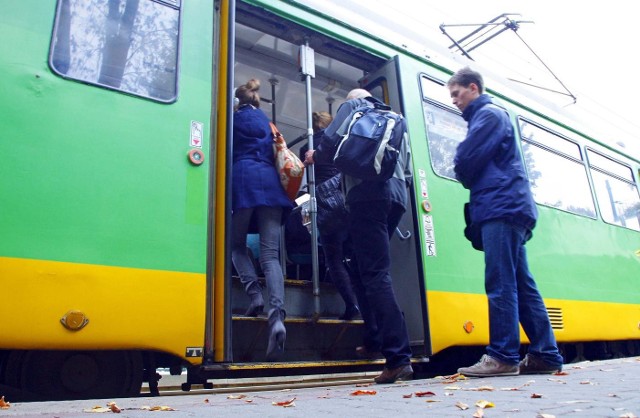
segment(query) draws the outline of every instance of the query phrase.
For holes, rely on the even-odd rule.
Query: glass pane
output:
[[[427,98],[436,101],[453,108],[452,100],[448,89],[445,84],[431,79],[423,75],[420,78],[422,96],[424,102]]]
[[[577,214],[595,218],[596,214],[589,184],[584,165],[530,143],[523,141],[523,153],[535,202]]]
[[[599,154],[592,151],[593,150],[588,150],[588,154],[589,162],[590,166],[594,166],[618,176],[630,182],[634,182],[631,169],[626,166],[614,161],[611,159]]]
[[[580,149],[578,145],[567,140],[555,134],[541,128],[523,119],[519,119],[521,138],[526,140],[533,141],[560,152],[578,160],[582,160]]]
[[[600,211],[603,219],[607,222],[640,231],[640,198],[635,184],[626,182],[607,174],[591,169],[592,175],[595,186],[596,194]]]
[[[454,166],[453,162],[458,144],[464,140],[467,132],[467,122],[462,119],[459,114],[441,108],[429,103],[424,102],[423,106],[428,143],[433,169],[439,175],[453,179],[455,179]]]
[[[63,76],[163,101],[172,101],[176,94],[179,10],[151,0],[60,0],[52,46],[51,67]]]

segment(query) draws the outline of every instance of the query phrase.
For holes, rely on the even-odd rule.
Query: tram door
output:
[[[419,264],[417,245],[417,234],[414,220],[416,216],[413,203],[414,199],[412,189],[410,187],[408,208],[391,239],[391,274],[395,293],[404,314],[414,355],[428,354],[423,351],[430,344],[425,344],[426,304],[422,273]],[[398,57],[396,56],[381,67],[360,80],[360,84],[374,96],[388,104],[398,113],[404,113],[404,104],[402,99]]]

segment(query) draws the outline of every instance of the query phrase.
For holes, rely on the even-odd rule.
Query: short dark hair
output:
[[[456,72],[449,80],[446,86],[450,86],[458,84],[466,88],[471,84],[476,84],[480,93],[483,93],[484,88],[484,84],[482,75],[478,72],[473,70],[469,67],[464,67]]]

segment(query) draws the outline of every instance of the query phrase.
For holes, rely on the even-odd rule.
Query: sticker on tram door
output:
[[[185,356],[188,358],[191,357],[202,357],[203,348],[201,347],[187,347]]]

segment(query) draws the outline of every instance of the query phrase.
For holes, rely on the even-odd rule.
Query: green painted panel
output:
[[[208,172],[208,161],[196,168],[187,161],[191,120],[204,123],[204,153],[208,153],[211,104],[212,5],[207,0],[184,2],[183,19],[192,23],[183,27],[178,100],[172,104],[163,104],[62,78],[51,72],[47,64],[55,7],[54,1],[30,0],[3,5],[3,21],[11,24],[0,24],[0,36],[15,42],[0,44],[0,79],[3,85],[0,100],[0,179],[0,255],[6,256],[193,272],[205,272]]]

